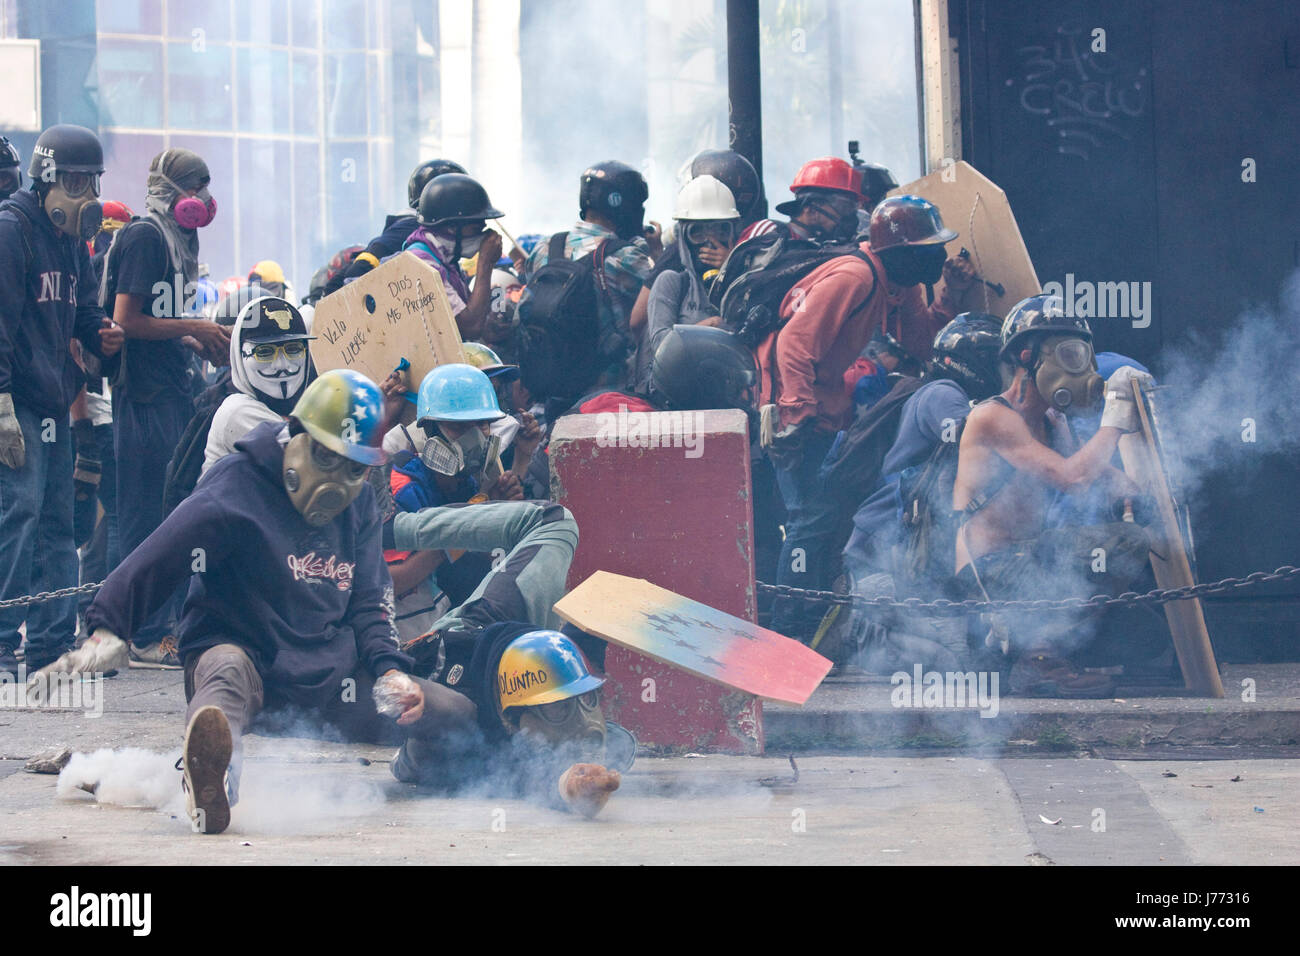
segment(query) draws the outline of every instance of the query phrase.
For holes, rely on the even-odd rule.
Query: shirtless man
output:
[[[1063,416],[1086,412],[1102,398],[1103,384],[1097,372],[1088,322],[1065,315],[1059,297],[1040,295],[1023,300],[1009,314],[1002,328],[1001,360],[1016,369],[1009,388],[971,411],[961,441],[952,507],[961,514],[955,554],[956,581],[968,596],[985,599],[1028,599],[1122,593],[1143,568],[1149,549],[1144,529],[1134,523],[1115,522],[1089,527],[1048,527],[1048,514],[1057,492],[1079,493],[1101,481],[1117,501],[1139,494],[1133,482],[1110,464],[1120,435],[1140,427],[1131,382],[1151,383],[1150,377],[1131,367],[1120,368],[1105,384],[1101,428],[1075,451]],[[1019,656],[1010,678],[1014,692],[1032,696],[1105,697],[1113,691],[1110,677],[1079,672],[1063,657],[1067,646],[1077,648],[1091,637],[1096,623],[1074,614],[1047,612],[997,616],[993,631]]]

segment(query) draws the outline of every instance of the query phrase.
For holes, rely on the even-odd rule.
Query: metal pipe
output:
[[[750,161],[763,179],[759,25],[759,0],[726,0],[730,146]],[[764,200],[761,215],[766,216],[766,204]]]

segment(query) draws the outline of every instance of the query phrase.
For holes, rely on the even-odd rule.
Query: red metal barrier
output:
[[[570,509],[579,524],[580,542],[568,580],[571,588],[599,569],[638,577],[736,616],[756,620],[748,433],[745,416],[739,411],[701,412],[612,413],[568,416],[557,422],[549,445],[553,498]],[[763,752],[761,701],[611,644],[607,654],[607,695],[611,717],[631,729],[643,743],[658,747],[753,754]]]

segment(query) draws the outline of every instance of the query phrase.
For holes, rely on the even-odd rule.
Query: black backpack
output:
[[[590,253],[574,260],[564,257],[568,233],[563,231],[550,237],[547,262],[528,281],[518,306],[521,381],[535,400],[574,397],[592,386],[606,366],[624,357],[631,340],[620,330],[611,305],[604,265],[607,254],[627,244],[623,240],[605,239]]]
[[[897,437],[903,407],[909,397],[925,383],[920,379],[902,375],[887,393],[851,424],[821,467],[820,475],[827,491],[847,501],[861,503],[876,487],[885,457]]]
[[[205,459],[206,445],[213,419],[225,398],[236,391],[226,369],[224,379],[207,388],[197,402],[197,411],[187,425],[166,468],[163,492],[163,518],[169,515],[193,490],[200,476]]]
[[[863,308],[874,294],[879,278],[874,264],[856,243],[820,245],[811,241],[792,238],[776,231],[753,237],[733,248],[712,286],[709,298],[722,315],[724,326],[735,331],[742,342],[753,349],[782,324],[779,315],[781,302],[798,282],[816,268],[832,259],[844,256],[854,256],[866,262],[871,269],[874,281],[871,294],[858,308]]]
[[[956,539],[960,527],[983,509],[1014,478],[1015,470],[1009,466],[979,495],[974,498],[961,510],[952,510],[952,498],[958,466],[960,442],[966,423],[964,418],[957,426],[953,441],[940,441],[923,464],[902,470],[899,480],[899,494],[902,505],[901,540],[893,555],[895,590],[897,597],[934,597],[953,576]],[[999,395],[989,400],[1007,404]]]

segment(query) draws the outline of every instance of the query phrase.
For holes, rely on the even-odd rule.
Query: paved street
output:
[[[1264,758],[1111,760],[1069,753],[1039,756],[965,756],[947,751],[901,755],[799,755],[797,781],[785,756],[640,758],[601,817],[594,823],[485,792],[454,799],[423,794],[390,778],[391,749],[250,736],[240,804],[227,834],[205,838],[190,833],[179,800],[179,774],[170,768],[180,745],[182,694],[177,673],[135,671],[109,680],[105,714],[94,719],[73,711],[0,710],[0,862],[65,864],[472,863],[791,864],[1294,864],[1300,861],[1300,832],[1297,827],[1300,760]],[[26,757],[54,744],[87,753],[103,746],[140,748],[139,769],[131,782],[105,776],[99,792],[107,799],[164,804],[163,810],[100,804],[86,792],[56,795],[56,777],[23,772]],[[129,767],[130,755],[116,757],[117,778]]]

